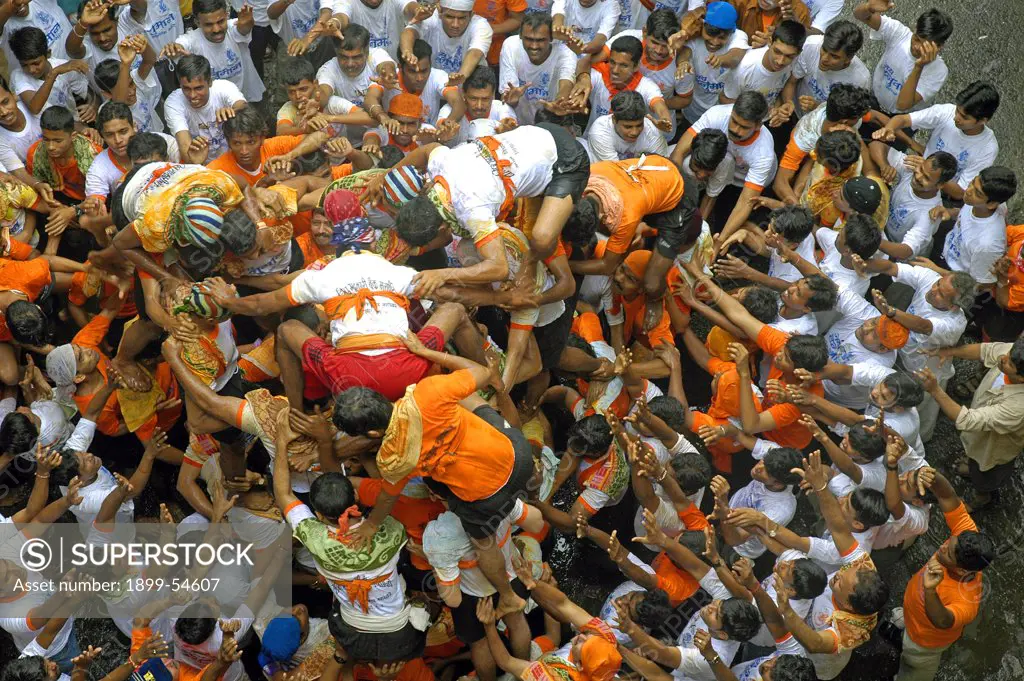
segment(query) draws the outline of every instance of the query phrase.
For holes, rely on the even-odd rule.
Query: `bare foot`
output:
[[[137,392],[148,392],[152,387],[152,379],[150,375],[146,373],[138,363],[117,358],[110,361],[113,367],[121,377],[126,388],[129,390]]]
[[[524,610],[526,606],[526,602],[513,592],[508,596],[502,595],[499,600],[495,613],[496,620],[506,615]]]

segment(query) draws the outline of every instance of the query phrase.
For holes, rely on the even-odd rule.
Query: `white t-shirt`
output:
[[[207,103],[199,109],[193,108],[179,88],[167,97],[164,110],[168,128],[172,135],[187,130],[193,138],[203,136],[209,143],[208,158],[212,160],[227,151],[227,143],[221,125],[216,119],[216,113],[219,109],[231,107],[239,101],[246,101],[246,97],[230,80],[214,80],[209,89],[209,97]]]
[[[105,199],[111,195],[123,176],[130,170],[130,165],[126,167],[119,166],[108,147],[95,157],[86,175],[85,188],[87,196],[96,196]]]
[[[1006,252],[1006,223],[1004,207],[1000,206],[992,215],[982,218],[975,215],[973,206],[964,205],[960,211],[953,229],[947,234],[943,251],[943,255],[950,269],[969,273],[980,284],[990,284],[997,281],[991,267]]]
[[[671,58],[659,65],[649,64],[645,57],[641,59],[640,68],[641,73],[655,83],[661,91],[663,97],[667,99],[677,95],[688,95],[694,91],[695,83],[694,75],[689,73],[678,79],[675,75],[676,69],[676,60]],[[639,29],[624,30],[612,37],[608,43],[612,43],[617,39],[624,36],[633,37],[643,42],[643,31]],[[667,141],[674,138],[676,126],[676,119],[674,115],[670,119],[672,123],[672,129],[662,134]]]
[[[332,88],[333,95],[344,99],[359,107],[363,105],[366,92],[374,84],[372,79],[377,77],[377,68],[384,63],[395,63],[386,50],[377,48],[370,50],[364,69],[358,76],[351,78],[342,71],[337,59],[331,59],[321,66],[317,73],[317,82],[328,85]],[[357,147],[361,145],[363,135],[370,127],[349,125],[346,131],[349,140]]]
[[[82,41],[82,46],[85,52],[84,60],[88,63],[90,72],[89,78],[95,90],[95,83],[92,76],[95,72],[98,64],[106,60],[115,60],[120,66],[121,60],[117,49],[119,42],[129,35],[122,32],[118,23],[118,34],[117,41],[111,49],[107,50],[102,49],[88,37]],[[132,70],[137,69],[142,61],[142,55],[136,54],[131,65]],[[127,12],[129,8],[120,8],[119,12]]]
[[[823,258],[818,264],[820,270],[841,289],[849,288],[862,297],[866,294],[870,284],[871,276],[860,276],[856,271],[841,264],[842,256],[835,245],[839,235],[837,231],[824,227],[816,231],[816,238],[823,251]]]
[[[993,165],[998,154],[999,147],[995,134],[988,126],[984,126],[981,133],[969,136],[963,133],[955,124],[956,104],[942,104],[933,106],[911,113],[910,118],[912,128],[932,131],[924,153],[926,158],[939,151],[944,151],[954,156],[958,164],[958,171],[953,180],[964,190],[981,171]]]
[[[148,132],[163,133],[165,129],[164,123],[157,112],[162,94],[162,88],[156,75],[155,70],[151,70],[145,79],[139,78],[138,69],[133,69],[130,74],[136,87],[136,102],[130,107],[137,132]]]
[[[88,485],[83,486],[78,490],[83,500],[78,504],[69,508],[78,521],[83,537],[87,537],[106,497],[118,487],[116,479],[106,468],[101,466],[97,472],[97,478]],[[115,522],[120,525],[128,525],[134,522],[134,499],[129,499],[122,503],[115,515]]]
[[[635,644],[630,637],[621,632],[617,627],[618,621],[614,603],[621,597],[637,591],[647,591],[643,588],[631,581],[626,581],[614,589],[607,598],[599,611],[598,617],[610,626],[618,642],[627,647],[633,647]],[[648,574],[654,575],[654,569],[630,552],[628,559]]]
[[[212,76],[214,80],[228,80],[244,93],[247,101],[256,103],[261,100],[265,91],[265,86],[255,68],[250,53],[251,31],[244,35],[237,29],[237,19],[230,19],[228,25],[226,35],[222,43],[213,43],[207,40],[200,29],[194,29],[177,38],[175,42],[182,46],[191,53],[202,55],[208,59],[212,68]]]
[[[413,291],[412,278],[417,273],[414,269],[392,264],[379,256],[366,252],[339,257],[321,270],[306,270],[289,284],[289,298],[297,305],[308,303],[322,304],[331,298],[354,295],[363,289],[391,292],[410,297]],[[355,309],[349,310],[345,317],[331,319],[332,343],[337,344],[345,335],[384,334],[405,338],[409,331],[407,311],[388,297],[374,296],[377,308],[365,306],[359,319]],[[361,354],[376,355],[390,350],[366,350]]]
[[[592,88],[590,96],[591,122],[602,116],[610,114],[610,104],[612,97],[620,91],[633,90],[642,96],[649,110],[653,102],[663,99],[662,91],[655,82],[641,74],[637,73],[640,77],[631,79],[630,83],[620,90],[615,88],[602,72],[591,68],[591,77]]]
[[[74,98],[84,99],[88,96],[89,84],[87,77],[77,71],[73,71],[59,75],[55,79],[49,95],[40,113],[51,106],[57,106],[66,108],[72,112],[77,120],[76,102]],[[43,85],[44,81],[31,76],[19,68],[11,70],[10,79],[10,91],[21,99],[23,93],[38,91]],[[69,60],[60,58],[51,58],[49,61],[52,69],[64,64]]]
[[[554,0],[551,7],[552,16],[563,15],[565,27],[576,27],[580,30],[576,34],[585,44],[591,42],[598,33],[609,39],[614,33],[621,12],[619,3],[614,0],[599,0],[589,7],[584,7],[576,0]]]
[[[674,679],[681,681],[715,681],[715,676],[707,662],[694,645],[693,638],[697,629],[708,630],[699,610],[690,619],[678,640],[678,650],[680,654],[680,665],[671,672]],[[725,600],[730,598],[731,594],[718,577],[714,569],[710,569],[700,581],[700,585],[714,600]],[[711,646],[727,666],[731,665],[741,645],[741,641],[711,638]]]
[[[833,622],[832,617],[836,609],[831,588],[827,582],[824,592],[814,600],[809,623],[814,630],[820,632],[831,629],[836,639],[840,640],[840,633]],[[814,664],[818,678],[824,680],[833,679],[840,674],[850,660],[852,649],[845,649],[837,653],[813,654],[808,655]],[[860,544],[830,567],[825,568],[831,572],[828,576],[829,582],[836,569],[861,559],[871,550],[870,546]],[[814,558],[815,545],[823,541],[811,538],[812,550],[809,555]],[[839,556],[833,544],[832,550]],[[830,545],[832,540],[827,540]]]
[[[0,601],[0,627],[10,634],[19,652],[25,651],[38,634],[40,630],[31,628],[26,613],[43,605],[55,593],[51,588],[55,582],[34,571],[26,570],[25,582],[32,587],[20,592],[20,597]],[[64,624],[45,653],[52,657],[66,646],[73,630],[74,618],[70,617]]]
[[[896,102],[903,85],[914,66],[916,60],[911,54],[910,49],[913,32],[902,23],[886,16],[881,16],[879,30],[869,32],[870,39],[883,41],[885,48],[883,54],[875,68],[873,76],[873,90],[884,112],[897,112]],[[935,61],[929,64],[922,70],[917,89],[919,93],[923,99],[909,110],[914,111],[927,107],[941,88],[948,75],[948,70],[942,57],[938,56]]]
[[[937,280],[943,278],[931,269],[902,264],[897,264],[898,272],[894,280],[912,287],[916,292],[906,311],[929,320],[933,327],[931,335],[911,332],[907,344],[899,350],[899,357],[907,371],[918,371],[927,364],[937,375],[952,376],[952,362],[943,363],[943,367],[949,365],[949,374],[939,368],[937,359],[927,357],[917,351],[922,348],[938,348],[956,345],[966,326],[966,318],[963,312],[958,310],[941,310],[931,305],[927,300],[927,294]]]
[[[770,184],[778,167],[778,162],[774,149],[774,142],[771,132],[763,124],[760,129],[751,139],[739,144],[729,140],[727,156],[732,158],[735,163],[735,171],[732,183],[737,186],[745,186],[762,190]],[[727,134],[733,104],[712,106],[690,128],[696,133],[709,128],[720,130]]]
[[[519,121],[524,124],[533,124],[537,113],[541,107],[541,101],[552,101],[558,93],[558,86],[561,81],[574,81],[575,75],[576,56],[562,42],[553,42],[551,52],[546,60],[539,65],[533,64],[523,48],[520,36],[509,36],[502,45],[500,56],[500,77],[499,90],[502,94],[510,87],[518,87],[526,83],[530,83],[515,108]]]
[[[350,23],[358,24],[366,28],[370,35],[370,47],[384,49],[393,58],[397,57],[400,35],[407,22],[403,10],[409,4],[413,4],[408,0],[384,0],[376,7],[369,7],[360,0],[338,0],[334,4],[333,10],[335,14],[343,14],[349,17]]]
[[[444,32],[439,13],[435,13],[421,23],[408,25],[432,48],[433,67],[452,73],[457,72],[461,67],[467,53],[472,49],[480,50],[486,58],[492,42],[493,30],[485,18],[473,14],[466,29],[462,35],[454,38],[449,36]]]
[[[479,142],[454,148],[438,147],[430,155],[427,168],[427,177],[443,179],[449,192],[455,216],[460,223],[455,227],[478,243],[497,230],[496,218],[506,198],[506,188],[487,157],[482,154]],[[513,130],[493,137],[499,144],[496,154],[499,160],[510,164],[504,169],[515,188],[514,198],[540,196],[551,180],[557,154],[554,138],[543,128],[532,126],[522,126]]]
[[[824,35],[813,35],[807,37],[803,49],[794,62],[792,74],[794,78],[802,79],[797,89],[797,97],[810,96],[820,103],[825,103],[834,85],[844,83],[870,90],[871,75],[868,69],[860,58],[855,56],[847,68],[837,71],[821,71],[820,66],[820,56]],[[797,105],[796,110],[799,115],[803,110]]]
[[[25,127],[17,133],[0,126],[0,161],[9,173],[25,166],[28,150],[41,136],[38,117],[31,114],[26,106],[22,101],[18,101],[17,106],[26,119]]]
[[[726,98],[734,100],[744,91],[755,91],[763,94],[770,107],[774,105],[794,68],[792,63],[780,70],[774,72],[767,69],[764,63],[767,57],[769,45],[761,48],[748,51],[726,81],[724,91]]]
[[[694,93],[692,103],[684,109],[684,116],[691,122],[700,118],[709,108],[718,105],[720,93],[724,91],[726,83],[733,70],[720,66],[712,67],[706,63],[710,54],[723,55],[734,49],[749,49],[748,35],[743,31],[736,28],[729,40],[718,52],[711,53],[702,38],[695,38],[686,43],[692,53],[690,62],[694,73]]]
[[[927,465],[924,445],[920,435],[920,418],[916,406],[898,411],[892,410],[885,413],[885,425],[898,433],[910,447],[911,451],[904,454],[899,461],[899,472],[903,473],[920,468]],[[872,403],[863,411],[866,419],[877,419],[880,413],[879,408]],[[883,376],[877,379],[876,384],[885,378]]]
[[[761,481],[753,480],[745,486],[737,490],[729,500],[729,508],[751,508],[762,512],[767,517],[780,525],[785,526],[793,519],[796,510],[797,500],[792,491],[792,487],[788,485],[784,491],[769,490]],[[764,544],[752,532],[750,538],[744,543],[734,547],[735,551],[740,555],[754,560],[766,551]]]
[[[768,276],[792,283],[798,281],[804,277],[792,263],[784,262],[776,249],[768,247],[769,259]],[[815,238],[813,232],[805,237],[795,250],[800,257],[807,261],[812,261],[814,257],[815,245]]]
[[[449,90],[447,73],[437,68],[432,68],[427,80],[424,84],[422,91],[418,95],[423,105],[423,113],[422,120],[428,124],[432,124],[439,118],[439,109],[443,102],[445,90]],[[382,104],[386,111],[393,96],[408,91],[403,84],[400,70],[398,76],[400,88],[388,90],[385,94]],[[373,83],[373,87],[380,89],[379,85]]]
[[[779,316],[769,326],[785,333],[792,335],[817,335],[817,323],[816,316],[812,313],[808,313],[795,318],[786,318]],[[770,364],[770,358],[766,356],[762,359],[766,360],[764,374],[766,379],[767,369]],[[782,305],[781,300],[780,303],[780,312]]]
[[[459,129],[454,138],[446,144],[450,147],[454,147],[474,139],[494,135],[501,120],[508,118],[518,120],[514,109],[498,99],[493,99],[487,118],[470,120],[465,115],[459,123]],[[451,114],[451,105],[445,104],[438,113],[436,120],[447,119]]]
[[[597,118],[588,128],[587,137],[589,144],[591,162],[614,161],[636,158],[646,154],[668,155],[668,148],[663,135],[650,119],[645,118],[643,130],[635,142],[628,142],[617,134],[611,113]]]
[[[839,17],[843,10],[844,4],[844,0],[805,0],[804,3],[810,12],[812,19],[812,28],[816,29],[824,33],[827,28]]]
[[[880,528],[875,540],[874,550],[877,550],[901,545],[909,539],[919,536],[928,530],[929,524],[930,506],[924,507],[903,503],[904,515],[901,519],[890,518],[888,522]]]
[[[886,476],[885,460],[884,455],[866,464],[856,464],[861,471],[862,479],[860,483],[856,483],[852,478],[843,473],[833,464],[832,468],[835,473],[828,484],[831,492],[837,497],[841,497],[851,493],[859,487],[884,492]]]
[[[890,147],[886,161],[897,171],[897,179],[891,194],[888,216],[885,229],[888,241],[906,244],[911,247],[915,256],[919,255],[931,241],[940,222],[931,218],[929,214],[932,209],[942,205],[942,199],[938,192],[932,198],[920,198],[914,191],[912,185],[914,173],[903,165],[907,155]]]
[[[823,384],[827,398],[839,405],[855,410],[863,410],[869,405],[871,389],[892,372],[897,352],[891,350],[884,353],[876,353],[865,348],[851,330],[845,338],[842,331],[837,331],[833,327],[826,336],[826,342],[831,362],[853,366],[853,373],[850,385],[842,385],[826,380]]]
[[[223,640],[223,632],[219,626],[215,626],[213,632],[207,640],[197,645],[190,645],[181,640],[173,631],[177,619],[168,619],[162,627],[158,625],[153,628],[169,630],[170,638],[165,635],[165,639],[173,642],[174,659],[184,663],[196,669],[201,669],[216,659]],[[248,632],[252,625],[254,619],[252,613],[243,605],[231,619],[238,620],[241,626],[236,635],[239,640]],[[233,663],[224,673],[221,681],[238,681],[245,676],[240,660]]]
[[[122,11],[118,18],[118,29],[120,35],[135,35],[141,33],[145,33],[150,44],[157,54],[167,45],[184,32],[184,26],[179,4],[173,0],[147,0],[147,9],[145,17],[141,23],[136,21],[131,15],[130,11]]]
[[[8,69],[15,69],[19,62],[10,47],[11,36],[19,29],[27,27],[39,28],[45,34],[50,50],[51,58],[65,59],[68,57],[65,46],[66,40],[72,29],[67,16],[55,0],[32,0],[28,5],[28,14],[23,17],[12,15],[0,30],[0,39],[7,61]]]
[[[273,0],[263,0],[252,4],[254,11],[254,22],[260,26],[268,26],[278,35],[285,46],[294,39],[304,38],[315,23],[319,16],[319,4],[317,0],[296,0],[287,6],[284,12],[275,19],[270,19],[268,12],[269,6],[274,4]]]

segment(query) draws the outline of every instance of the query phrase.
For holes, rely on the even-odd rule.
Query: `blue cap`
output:
[[[728,2],[718,1],[707,5],[706,11],[703,23],[722,30],[732,31],[736,29],[738,16],[737,10]]]

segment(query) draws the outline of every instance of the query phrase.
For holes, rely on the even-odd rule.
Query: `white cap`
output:
[[[474,0],[440,0],[440,4],[441,8],[457,11],[472,11],[474,6]]]

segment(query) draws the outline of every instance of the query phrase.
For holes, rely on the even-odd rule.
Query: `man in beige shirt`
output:
[[[956,425],[966,452],[966,460],[958,463],[958,473],[969,475],[976,492],[969,509],[976,510],[992,501],[997,491],[1012,475],[1014,461],[1024,447],[1024,335],[1012,343],[982,343],[929,351],[943,360],[957,358],[980,361],[989,369],[975,392],[969,407],[961,406],[945,393],[929,369],[916,373],[926,391],[930,393],[942,410]]]

